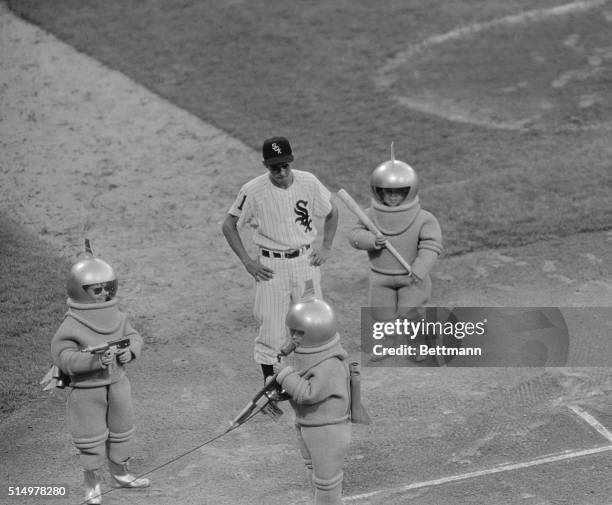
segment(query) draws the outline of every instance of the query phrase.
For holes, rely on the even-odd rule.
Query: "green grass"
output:
[[[395,141],[396,156],[414,166],[421,178],[423,207],[435,212],[443,228],[446,254],[455,254],[483,248],[519,245],[549,237],[607,228],[612,220],[609,131],[557,132],[507,132],[451,122],[398,106],[389,93],[376,88],[372,76],[390,57],[433,34],[444,33],[455,28],[533,9],[563,4],[564,0],[528,0],[496,1],[474,0],[406,2],[402,0],[340,0],[333,2],[290,2],[255,0],[248,2],[213,2],[209,0],[53,0],[11,0],[7,3],[25,18],[39,24],[73,46],[125,74],[169,100],[259,150],[264,137],[281,133],[291,138],[296,156],[295,167],[313,171],[333,190],[344,188],[363,205],[369,200],[368,177],[374,166],[388,158],[390,141]],[[466,41],[467,50],[458,53],[445,65],[443,46],[426,56],[440,59],[418,64],[420,72],[436,69],[458,83],[479,79],[475,90],[486,89],[489,74],[493,93],[503,84],[507,62],[500,55],[473,75],[469,61],[487,61],[488,43],[470,44]],[[497,49],[497,55],[520,54],[517,65],[530,55],[523,47],[511,45],[527,33],[535,52],[551,35],[544,29],[512,27],[504,38],[498,35],[493,41],[510,47]],[[559,37],[572,30],[588,30],[589,16],[575,15],[560,23]],[[549,48],[546,80],[564,71],[566,61]],[[525,68],[525,75],[508,75],[509,85],[535,76],[534,68]],[[561,38],[552,46],[566,52]],[[237,189],[242,182],[227,180]],[[465,54],[464,64],[456,60]]]
[[[5,415],[27,402],[43,399],[48,393],[42,391],[39,381],[51,365],[50,348],[51,339],[62,321],[66,308],[65,280],[69,265],[56,254],[49,245],[24,231],[22,227],[0,214],[0,313],[1,329],[0,352],[0,415]]]

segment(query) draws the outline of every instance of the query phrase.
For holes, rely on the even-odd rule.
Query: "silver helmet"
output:
[[[67,282],[67,292],[69,297],[74,301],[84,303],[91,303],[95,301],[86,290],[87,286],[99,284],[104,285],[107,296],[107,301],[112,299],[116,295],[118,282],[114,269],[106,262],[93,256],[88,240],[86,240],[86,257],[76,262],[72,267],[69,274]]]
[[[316,347],[330,341],[335,335],[337,330],[335,313],[329,304],[322,300],[317,298],[312,298],[292,305],[286,317],[286,326],[291,330],[295,330],[305,332],[299,347]]]
[[[370,179],[370,184],[373,196],[378,202],[383,203],[381,189],[405,189],[406,194],[402,203],[408,203],[416,198],[418,191],[418,177],[416,172],[409,164],[395,159],[393,147],[393,142],[391,145],[391,159],[384,162],[376,167],[372,173]]]

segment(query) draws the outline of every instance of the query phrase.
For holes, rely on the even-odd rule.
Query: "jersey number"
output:
[[[243,197],[241,202],[237,208],[238,210],[242,210],[247,196],[246,193]]]

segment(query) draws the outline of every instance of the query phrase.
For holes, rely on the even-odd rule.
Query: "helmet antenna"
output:
[[[93,256],[93,252],[91,246],[90,240],[87,238],[86,237],[84,241],[85,243],[85,253],[89,255]]]
[[[315,298],[315,293],[313,281],[312,279],[308,279],[305,283],[304,293],[303,293],[301,301],[306,301],[311,300]]]
[[[394,148],[394,142],[392,141],[390,146],[391,158],[392,163],[396,162],[395,161]]]

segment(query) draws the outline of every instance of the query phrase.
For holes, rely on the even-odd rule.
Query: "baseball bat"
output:
[[[340,189],[337,193],[337,195],[344,203],[351,212],[365,225],[368,230],[376,235],[383,235],[380,231],[359,205],[355,201],[344,189]],[[410,275],[412,272],[411,267],[407,262],[387,239],[384,244],[387,249],[398,261],[406,270]]]

